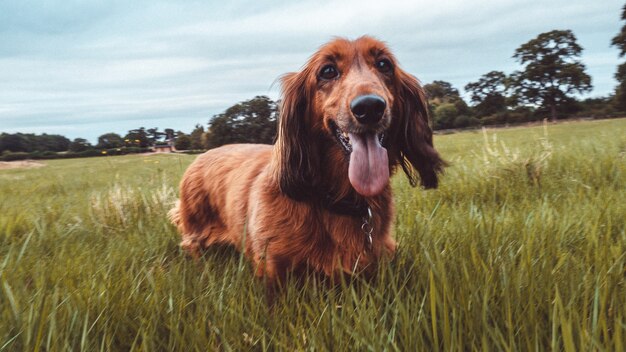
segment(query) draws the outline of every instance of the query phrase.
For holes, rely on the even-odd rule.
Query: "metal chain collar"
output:
[[[361,228],[364,233],[366,237],[366,245],[368,249],[372,249],[372,239],[373,227],[371,223],[373,218],[372,212],[370,207],[368,205],[367,210],[367,215],[362,218],[363,222]]]

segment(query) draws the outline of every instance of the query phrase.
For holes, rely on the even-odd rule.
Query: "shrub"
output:
[[[30,159],[31,158],[31,154],[26,152],[7,152],[5,151],[2,156],[2,161],[13,161]]]
[[[435,108],[434,113],[434,123],[436,129],[441,129],[450,128],[454,127],[454,122],[458,114],[458,109],[454,104],[450,103],[443,103]]]
[[[474,117],[466,115],[460,115],[455,118],[454,123],[454,127],[457,128],[464,128],[469,127],[476,126],[480,125],[480,120]]]

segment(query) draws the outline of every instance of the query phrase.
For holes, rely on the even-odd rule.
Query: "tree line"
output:
[[[512,58],[522,65],[522,69],[508,74],[501,71],[493,71],[483,74],[477,81],[467,83],[464,88],[470,99],[470,105],[465,101],[457,89],[448,82],[437,80],[424,85],[435,130],[497,124],[519,123],[549,118],[553,120],[564,117],[578,116],[593,117],[612,117],[626,112],[626,62],[619,65],[615,77],[619,83],[613,94],[606,97],[578,100],[577,96],[592,90],[592,80],[581,60],[582,48],[571,30],[554,30],[539,35],[516,49]],[[80,137],[71,141],[60,135],[9,134],[5,133],[0,134],[0,159],[15,159],[15,153],[21,153],[21,157],[54,156],[62,152],[70,156],[86,156],[120,154],[147,151],[149,147],[157,145],[171,145],[181,151],[200,151],[231,143],[272,143],[275,137],[279,103],[265,96],[259,96],[236,104],[221,113],[213,116],[206,128],[198,123],[190,134],[168,128],[161,131],[157,128],[140,128],[128,131],[124,136],[114,133],[107,133],[100,136],[95,146]],[[618,48],[620,57],[626,56],[626,24],[610,43]],[[626,4],[621,13],[621,20],[626,20]]]

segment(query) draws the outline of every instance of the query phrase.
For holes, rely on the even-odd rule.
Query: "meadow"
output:
[[[626,118],[474,131],[435,136],[435,145],[451,164],[437,190],[425,191],[411,187],[400,173],[393,180],[396,208],[395,236],[400,245],[396,258],[382,263],[375,278],[369,281],[356,277],[333,288],[312,277],[290,280],[271,312],[266,304],[263,284],[254,278],[250,264],[231,248],[213,248],[196,263],[178,248],[179,237],[165,215],[177,197],[177,184],[194,155],[140,155],[49,161],[41,168],[0,170],[0,351],[117,350],[147,351],[264,350],[367,351],[486,350],[624,350],[626,343]]]

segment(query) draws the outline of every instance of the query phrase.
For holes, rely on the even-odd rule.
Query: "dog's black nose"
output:
[[[350,104],[350,109],[358,121],[363,124],[370,124],[377,123],[382,117],[385,111],[386,103],[384,99],[377,95],[370,95],[357,96]]]

